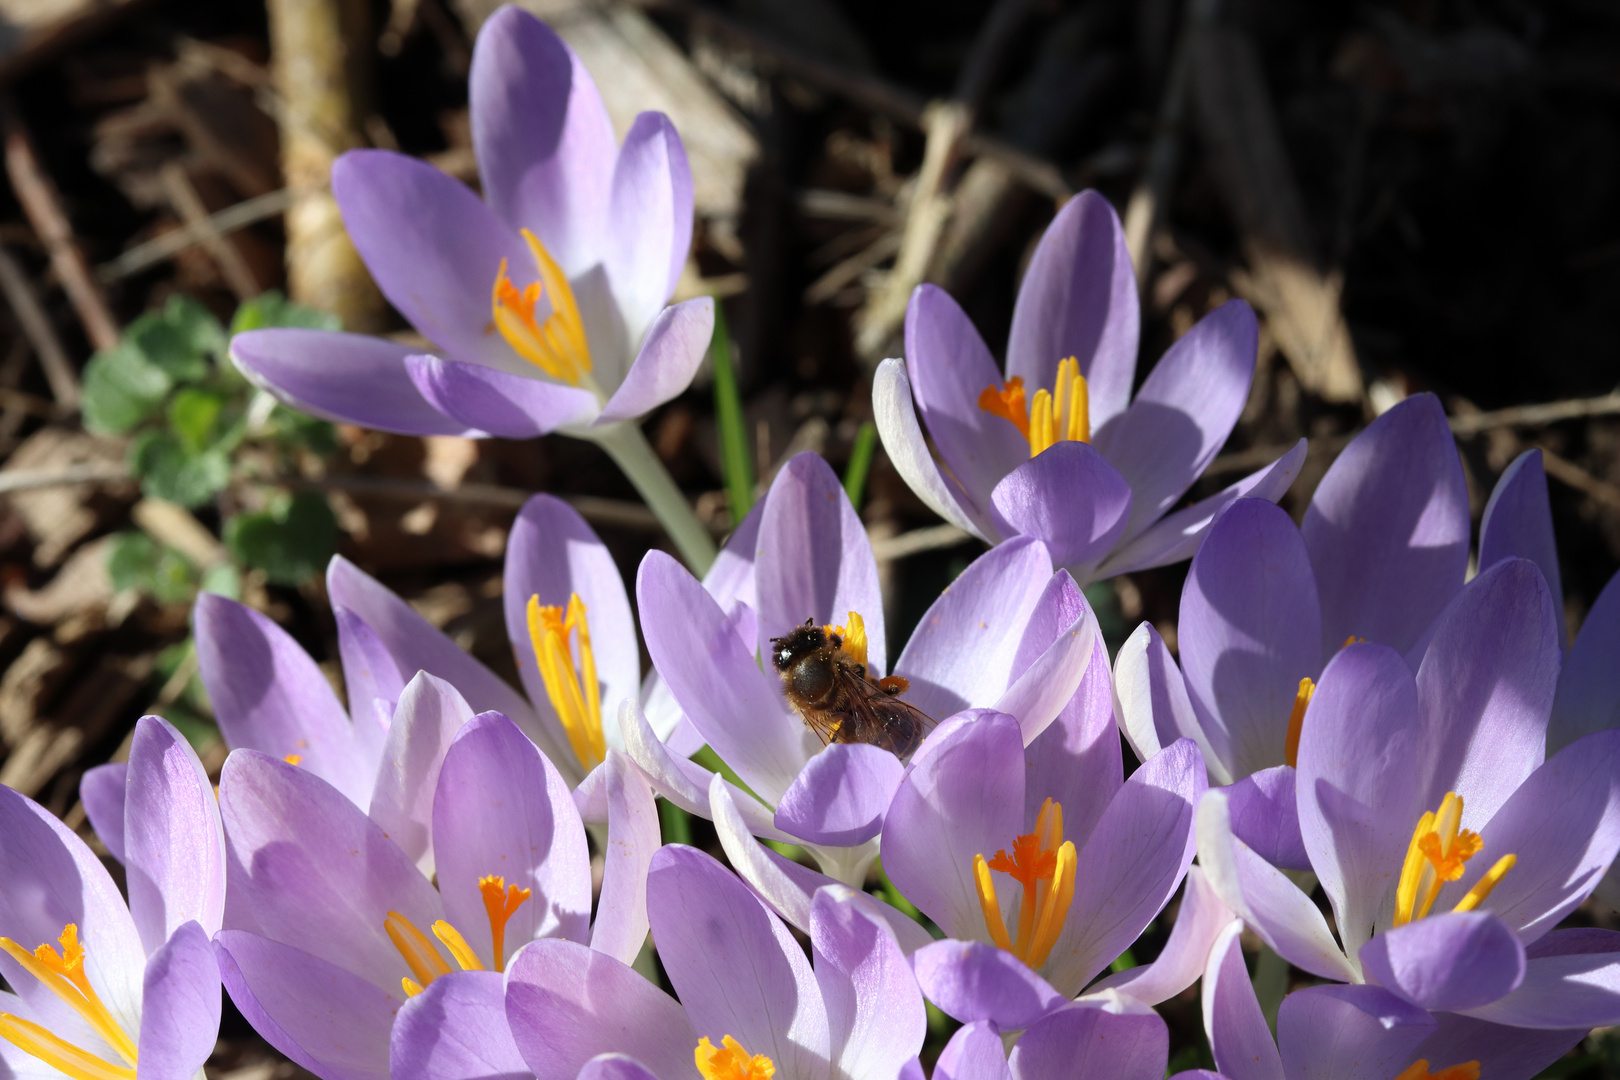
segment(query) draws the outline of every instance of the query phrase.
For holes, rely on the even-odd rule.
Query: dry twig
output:
[[[32,286],[23,270],[9,254],[0,249],[0,286],[23,331],[39,358],[47,381],[58,404],[68,409],[77,408],[81,393],[79,381],[73,366]]]

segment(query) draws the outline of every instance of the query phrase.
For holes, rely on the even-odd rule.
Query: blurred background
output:
[[[892,639],[903,641],[928,604],[981,547],[928,513],[892,471],[869,423],[872,366],[897,354],[906,297],[923,280],[951,290],[999,354],[1024,264],[1057,205],[1085,187],[1101,190],[1123,218],[1142,290],[1141,380],[1175,337],[1230,296],[1250,300],[1263,326],[1253,393],[1231,441],[1190,497],[1215,491],[1308,436],[1311,456],[1284,504],[1297,515],[1349,436],[1409,393],[1435,391],[1452,417],[1477,518],[1502,468],[1532,446],[1544,452],[1572,632],[1620,558],[1620,5],[1597,0],[1444,0],[1301,4],[1270,0],[523,0],[583,56],[622,134],[638,110],[663,109],[686,140],[699,220],[679,295],[720,297],[729,333],[690,390],[646,419],[649,440],[719,538],[791,454],[813,449],[843,474],[879,552]],[[619,472],[594,445],[558,437],[526,442],[407,438],[313,421],[258,398],[223,359],[232,331],[264,325],[338,326],[411,338],[349,247],[326,182],[335,155],[363,145],[415,154],[476,187],[466,105],[471,43],[495,0],[0,0],[0,114],[7,180],[0,213],[0,781],[38,799],[93,841],[75,793],[84,769],[121,755],[136,717],[157,712],[179,724],[215,771],[225,755],[196,675],[187,619],[198,588],[228,592],[273,615],[336,675],[335,633],[320,572],[335,551],[377,575],[484,662],[514,676],[500,608],[501,560],[513,512],[535,490],[568,497],[615,551],[628,581],[645,550],[670,544]],[[1148,619],[1172,647],[1184,563],[1088,589],[1111,644]],[[297,1073],[231,1018],[210,1072],[235,1080],[288,1080]],[[1206,1062],[1194,990],[1163,1008],[1174,1029],[1173,1070]],[[1547,1075],[1620,1076],[1620,1043],[1597,1035]],[[1163,928],[1151,930],[1133,962],[1149,959]]]

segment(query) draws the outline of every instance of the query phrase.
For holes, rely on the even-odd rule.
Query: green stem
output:
[[[588,436],[610,455],[663,525],[688,567],[699,577],[708,571],[718,553],[713,540],[637,425],[631,422],[621,422],[593,430]]]
[[[1262,946],[1257,958],[1253,979],[1256,995],[1269,1027],[1275,1032],[1278,1009],[1288,990],[1289,976],[1289,963],[1268,946]]]

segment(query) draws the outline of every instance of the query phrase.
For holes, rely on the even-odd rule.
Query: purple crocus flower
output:
[[[224,843],[207,775],[186,740],[160,717],[138,720],[127,762],[93,769],[84,779],[83,798],[98,834],[128,871],[128,906],[103,865],[76,835],[36,803],[9,788],[0,786],[0,974],[12,992],[0,992],[0,1074],[22,1078],[70,1076],[74,1080],[192,1080],[214,1050],[221,1014],[220,977],[208,940],[219,927],[224,904]]]
[[[1454,1014],[1433,1015],[1377,986],[1328,984],[1297,991],[1283,999],[1277,1016],[1275,1041],[1268,1029],[1239,947],[1240,921],[1225,930],[1212,950],[1203,983],[1203,1014],[1210,1045],[1219,1073],[1195,1072],[1176,1074],[1188,1080],[1219,1076],[1239,1080],[1529,1080],[1585,1037],[1588,1028],[1536,1030],[1506,1027]]]
[[[633,421],[687,388],[713,332],[713,300],[705,296],[666,308],[691,245],[694,193],[685,151],[667,116],[649,111],[638,116],[620,147],[601,97],[579,58],[536,17],[508,5],[487,20],[475,44],[470,82],[471,126],[485,199],[425,162],[385,151],[351,151],[334,163],[331,183],[349,235],[385,296],[431,344],[431,350],[363,335],[296,329],[254,330],[232,339],[232,358],[248,377],[291,406],[326,418],[407,434],[463,434],[526,438],[557,430],[602,444],[663,514],[666,497],[679,498]]]
[[[754,835],[808,846],[828,875],[858,885],[877,850],[875,841],[902,765],[889,751],[857,742],[825,746],[786,702],[777,673],[757,658],[772,653],[771,641],[807,621],[841,627],[846,647],[875,679],[890,673],[876,563],[864,528],[832,470],[815,454],[803,454],[790,461],[774,480],[761,513],[753,573],[757,612],[738,605],[731,613],[668,555],[650,551],[639,570],[637,588],[642,628],[654,664],[696,731],[756,795],[728,789]],[[990,706],[1018,717],[1026,742],[1038,736],[1072,698],[1089,663],[1106,664],[1089,610],[1073,602],[1040,543],[1022,537],[979,557],[930,609],[892,670],[910,685],[900,698],[938,720],[966,708]],[[629,708],[623,716],[627,749],[662,795],[691,812],[709,817],[711,773],[668,752]]]
[[[538,1080],[616,1077],[626,1080],[809,1080],[892,1080],[914,1064],[927,1028],[922,998],[902,951],[883,921],[868,912],[869,896],[833,885],[814,898],[810,936],[812,962],[785,926],[730,872],[701,851],[671,844],[654,855],[647,886],[660,900],[651,910],[653,935],[663,967],[680,999],[676,1001],[624,964],[568,941],[537,941],[517,955],[507,976],[505,1016],[522,1062]],[[424,1030],[422,1044],[401,1057],[430,1055],[439,1037]]]
[[[1225,442],[1247,401],[1257,350],[1257,323],[1247,304],[1234,300],[1207,316],[1171,347],[1132,399],[1139,330],[1138,295],[1122,228],[1107,200],[1088,190],[1066,204],[1043,236],[1019,291],[1007,351],[1006,382],[978,332],[949,294],[931,285],[918,286],[908,308],[905,330],[907,360],[885,360],[874,378],[874,414],[888,454],[909,486],[940,516],[991,543],[1019,534],[1038,537],[1080,583],[1187,559],[1220,508],[1243,495],[1275,500],[1287,490],[1304,460],[1304,440],[1277,461],[1209,498],[1169,514]],[[914,404],[943,461],[935,463],[913,409]]]
[[[1232,798],[1225,789],[1211,789],[1198,810],[1198,856],[1216,891],[1280,956],[1322,978],[1377,985],[1410,1005],[1514,1027],[1556,1029],[1620,1022],[1620,935],[1552,929],[1590,894],[1620,849],[1620,731],[1598,731],[1546,758],[1546,732],[1559,672],[1558,618],[1542,573],[1527,560],[1508,558],[1479,575],[1437,621],[1416,673],[1401,652],[1376,642],[1348,645],[1329,662],[1304,715],[1297,768],[1296,807],[1308,861],[1332,904],[1338,941],[1311,899],[1236,834]]]
[[[234,750],[222,773],[219,798],[229,854],[229,906],[216,942],[224,982],[238,1008],[274,1047],[325,1080],[387,1079],[390,1035],[403,1005],[428,991],[438,1003],[458,984],[472,994],[500,982],[500,973],[520,947],[535,938],[559,938],[627,963],[641,950],[647,931],[646,866],[659,841],[656,810],[643,780],[622,754],[607,752],[607,864],[594,926],[591,918],[592,880],[585,828],[561,774],[506,716],[486,712],[456,727],[400,710],[370,817],[339,790],[309,770],[252,750]],[[413,854],[419,837],[428,841],[430,853]],[[393,808],[387,823],[375,812],[379,804]],[[453,986],[434,991],[441,977]]]
[[[1000,1031],[989,1021],[974,1021],[957,1030],[941,1052],[933,1071],[933,1080],[1065,1080],[1072,1077],[1107,1077],[1111,1080],[1163,1080],[1168,1056],[1168,1029],[1153,1009],[1118,991],[1104,991],[1055,1010],[1022,1033],[1008,1054]]]

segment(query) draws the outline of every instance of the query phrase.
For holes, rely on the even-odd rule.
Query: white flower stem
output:
[[[637,425],[626,421],[591,430],[588,437],[602,447],[613,459],[663,525],[688,567],[700,577],[711,567],[717,554],[715,543]]]

